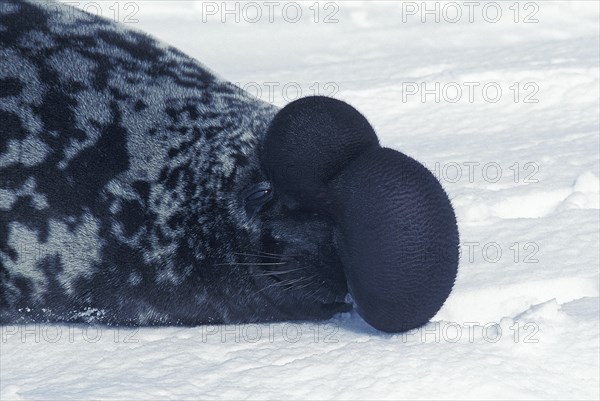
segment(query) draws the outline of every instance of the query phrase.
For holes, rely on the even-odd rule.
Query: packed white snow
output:
[[[108,329],[104,327],[36,325],[1,327],[0,399],[599,399],[599,337],[599,126],[600,14],[598,1],[506,2],[341,2],[251,3],[137,1],[116,3],[79,1],[79,6],[152,34],[195,57],[219,75],[280,106],[300,95],[333,95],[356,106],[372,123],[385,146],[397,149],[421,161],[438,175],[454,204],[459,222],[462,255],[456,287],[443,308],[426,327],[406,334],[387,335],[370,328],[356,313],[347,313],[325,322],[185,328]]]

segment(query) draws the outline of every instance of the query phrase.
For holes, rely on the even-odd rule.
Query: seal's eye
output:
[[[267,182],[261,182],[251,187],[246,189],[243,194],[246,210],[250,214],[252,215],[258,211],[262,205],[263,205],[271,199],[273,195],[272,186]]]
[[[270,189],[263,189],[265,190],[260,190],[253,193],[249,195],[246,199],[251,202],[260,201],[269,197],[270,193]]]

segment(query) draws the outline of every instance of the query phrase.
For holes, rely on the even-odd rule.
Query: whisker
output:
[[[302,277],[297,279],[289,280],[273,283],[263,288],[256,293],[259,293],[269,288],[276,287],[290,285],[298,282],[302,282],[304,280],[309,279],[306,277]]]
[[[298,255],[292,255],[280,254],[272,253],[261,251],[259,251],[259,254],[261,254],[269,256],[286,257],[298,257]]]
[[[275,271],[267,272],[260,274],[255,274],[255,276],[265,276],[274,275],[285,274],[296,271],[301,270],[303,270],[303,268],[294,268],[296,269],[291,269],[280,271]]]
[[[314,283],[310,282],[308,283],[307,283],[303,285],[299,286],[295,286],[294,289],[298,290],[299,289],[305,288],[313,284]]]
[[[283,257],[277,256],[271,256],[255,254],[247,253],[235,253],[233,254],[243,256],[258,257],[274,259],[283,259]]]
[[[314,290],[306,294],[307,297],[312,299],[313,300],[318,302],[320,300],[315,296],[322,287],[322,285],[321,285]]]
[[[284,265],[288,263],[289,262],[255,262],[257,263],[249,262],[242,262],[238,263],[221,263],[213,265],[215,266],[263,266],[280,265]]]

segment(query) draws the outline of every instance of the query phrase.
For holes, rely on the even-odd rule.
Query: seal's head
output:
[[[253,263],[255,283],[273,308],[293,319],[325,318],[350,307],[342,301],[349,290],[361,316],[375,328],[392,332],[409,330],[425,323],[438,311],[450,293],[457,273],[458,255],[458,233],[455,216],[448,197],[435,177],[422,164],[399,152],[381,147],[371,124],[355,109],[342,101],[316,96],[294,101],[279,111],[272,121],[260,149],[260,166],[268,181],[249,186],[244,193],[244,205],[249,218],[261,226],[260,252]]]

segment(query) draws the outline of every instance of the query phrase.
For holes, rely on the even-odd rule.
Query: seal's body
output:
[[[345,166],[369,153],[363,149],[382,151],[368,123],[352,119],[359,113],[343,102],[319,98],[307,101],[317,110],[308,114],[306,102],[284,112],[253,98],[214,76],[195,60],[142,34],[60,4],[9,0],[0,9],[0,323],[35,322],[91,322],[133,325],[182,325],[264,321],[286,319],[323,319],[351,307],[343,301],[347,292],[348,268],[357,262],[355,229],[345,223],[350,210],[336,194],[353,197]],[[452,288],[457,260],[452,253],[432,303],[411,325],[423,324],[441,305]],[[443,235],[450,237],[442,246],[451,249],[458,240],[453,212],[441,187],[426,176],[426,185],[442,204]],[[303,151],[301,147],[314,142],[315,128],[301,133],[289,124],[308,116],[307,125],[332,124],[325,134],[334,141],[327,146]],[[327,154],[318,162],[300,158],[307,152],[313,155],[328,151],[335,153],[338,160]],[[333,114],[353,123],[352,129],[338,128]],[[385,330],[398,331],[399,327],[376,324]],[[348,151],[331,150],[337,145]],[[349,282],[351,291],[359,284]],[[361,313],[368,313],[368,301]],[[338,131],[351,137],[335,136]]]

